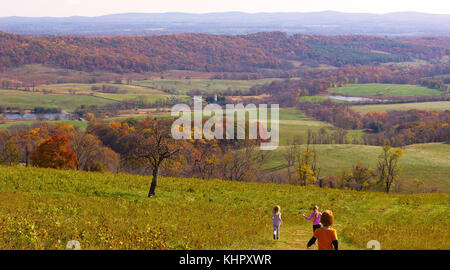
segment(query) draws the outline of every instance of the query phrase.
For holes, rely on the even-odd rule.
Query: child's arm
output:
[[[338,250],[338,240],[336,231],[334,231],[332,241],[333,247],[334,245],[335,250]]]
[[[337,249],[338,251],[338,240],[333,240],[332,243],[336,251]]]
[[[303,215],[305,219],[309,220],[313,217],[313,213],[310,213],[312,214],[308,217],[304,215]]]

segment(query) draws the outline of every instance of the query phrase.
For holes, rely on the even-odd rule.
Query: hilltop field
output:
[[[155,89],[151,89],[130,85],[123,85],[107,83],[99,84],[58,84],[37,86],[34,92],[30,91],[4,89],[0,89],[0,99],[2,105],[17,106],[26,109],[32,109],[36,107],[57,108],[72,111],[81,105],[96,105],[100,106],[123,101],[129,99],[142,99],[151,102],[162,99],[168,95],[161,91]],[[92,87],[102,88],[104,86],[117,88],[117,93],[106,93],[99,90],[93,92]]]
[[[450,161],[449,157],[450,149],[450,144],[446,143],[430,143],[426,144],[417,144],[405,146],[403,155],[399,162],[402,168],[400,178],[397,187],[399,192],[418,192],[429,191],[450,192]],[[322,145],[313,145],[319,156],[318,161],[321,171],[321,176],[334,175],[339,175],[343,169],[351,169],[351,167],[359,162],[372,168],[376,168],[378,157],[382,151],[382,147],[378,146],[342,144],[324,144]],[[286,162],[282,156],[287,146],[282,146],[269,155],[267,161],[261,164],[262,168],[269,172],[286,170]],[[417,187],[413,180],[423,180],[424,186]]]
[[[329,93],[354,96],[375,96],[379,95],[388,96],[419,96],[440,95],[443,93],[438,90],[416,85],[398,84],[366,83],[368,84],[349,84],[341,87],[328,89]]]
[[[438,101],[436,102],[423,102],[411,103],[389,104],[385,104],[363,105],[356,105],[352,106],[352,109],[360,113],[372,112],[389,111],[400,111],[416,109],[419,110],[430,110],[441,111],[450,110],[450,101]]]
[[[246,80],[233,80],[191,79],[178,80],[158,79],[148,80],[136,82],[136,85],[156,89],[161,89],[166,91],[170,91],[177,94],[185,94],[190,91],[199,90],[206,93],[211,94],[221,92],[240,91],[244,94],[247,93],[250,88],[255,85],[269,83],[273,81],[284,80],[280,78],[266,78],[268,79]]]
[[[161,178],[156,197],[151,199],[146,198],[150,177],[121,174],[76,172],[59,170],[16,167],[0,167],[0,249],[64,249],[68,240],[79,240],[82,249],[304,249],[312,233],[311,224],[303,219],[300,213],[309,213],[309,208],[316,203],[323,209],[331,209],[335,215],[335,228],[338,233],[341,249],[366,249],[366,243],[370,240],[379,240],[382,249],[449,249],[450,236],[446,227],[449,222],[449,194],[417,194],[413,195],[350,191],[286,185],[175,178]],[[275,203],[281,206],[283,217],[280,242],[273,242],[270,212]]]

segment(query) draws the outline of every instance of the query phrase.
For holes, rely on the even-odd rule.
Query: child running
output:
[[[308,217],[304,214],[302,214],[305,219],[310,220],[312,219],[313,221],[313,233],[314,233],[316,229],[321,228],[321,226],[320,219],[322,214],[323,213],[319,212],[319,208],[316,204],[312,209],[312,212],[310,216]],[[310,242],[312,239],[311,237]]]
[[[322,213],[320,220],[323,226],[322,228],[317,228],[314,233],[314,235],[308,243],[306,248],[310,249],[315,242],[317,238],[318,241],[318,250],[338,250],[338,240],[336,232],[331,226],[334,224],[334,217],[332,211],[327,210]]]
[[[314,233],[316,229],[321,227],[320,219],[322,214],[323,213],[319,212],[319,207],[316,205],[312,208],[312,212],[310,216],[308,217],[304,214],[302,214],[305,219],[309,220],[313,219],[313,233]]]
[[[282,222],[281,219],[281,210],[280,206],[276,205],[273,209],[272,215],[274,232],[273,233],[273,238],[277,240],[279,239],[279,228]]]

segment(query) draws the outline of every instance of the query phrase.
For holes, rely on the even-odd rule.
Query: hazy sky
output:
[[[0,17],[11,16],[28,16],[32,17],[51,16],[58,17],[75,16],[95,16],[108,14],[134,12],[187,12],[194,13],[240,11],[253,13],[256,12],[302,12],[332,10],[346,12],[359,12],[384,13],[402,11],[413,11],[442,14],[450,14],[450,0],[342,0],[0,0]]]

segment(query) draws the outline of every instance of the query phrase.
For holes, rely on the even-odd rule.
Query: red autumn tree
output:
[[[35,152],[31,155],[31,159],[32,165],[45,168],[68,169],[66,168],[76,169],[78,162],[76,154],[70,147],[70,141],[69,137],[65,136],[55,135],[43,141],[37,148]]]

